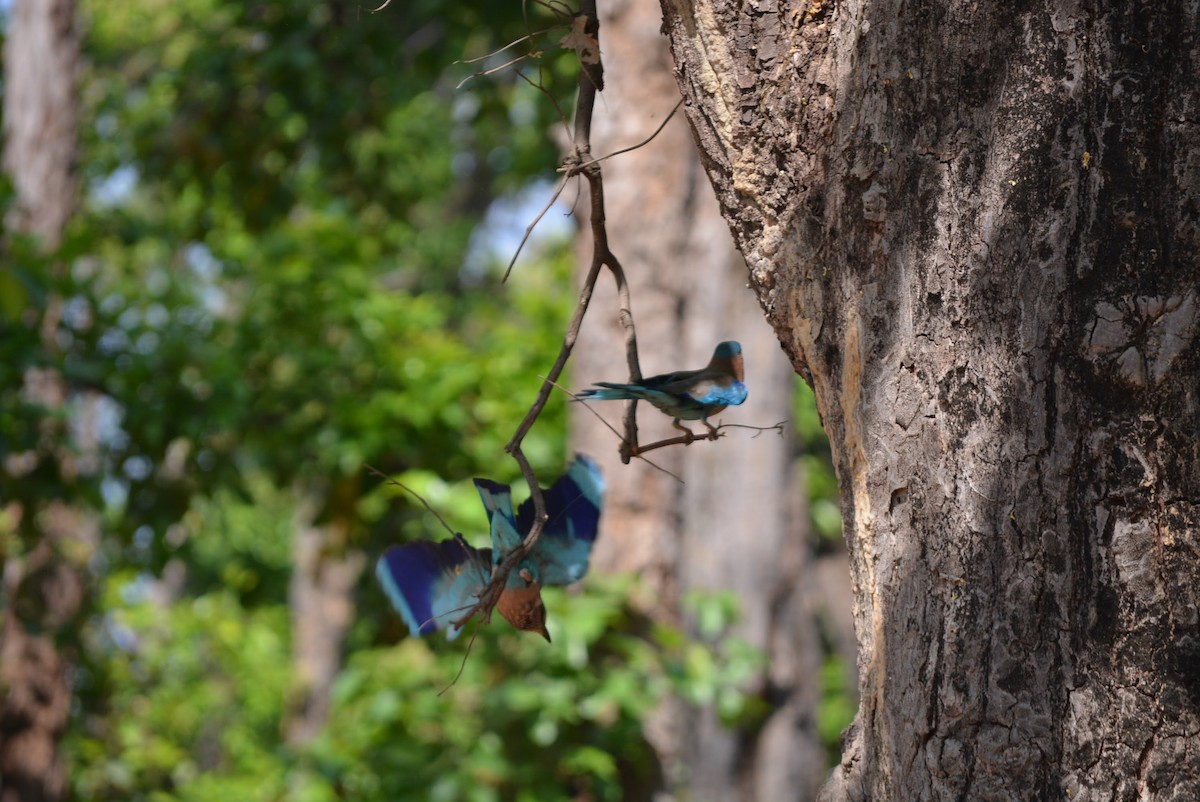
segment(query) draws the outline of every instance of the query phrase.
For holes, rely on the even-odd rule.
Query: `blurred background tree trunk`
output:
[[[809,589],[810,551],[804,488],[795,466],[795,448],[791,434],[730,429],[721,440],[653,451],[647,457],[683,481],[638,460],[622,466],[617,455],[618,439],[585,410],[576,408],[571,426],[573,447],[599,458],[610,487],[596,558],[597,571],[635,571],[644,579],[640,606],[653,617],[696,631],[683,600],[693,591],[731,591],[739,602],[740,616],[728,634],[764,650],[768,663],[744,687],[764,703],[761,719],[723,727],[713,703],[697,708],[675,698],[648,721],[649,734],[663,762],[669,791],[689,800],[812,800],[824,774],[825,755],[814,733],[821,659]],[[749,400],[718,415],[723,422],[767,426],[792,418],[794,373],[747,285],[746,272],[702,170],[683,115],[678,114],[650,145],[604,163],[608,232],[629,279],[644,375],[705,365],[718,341],[735,338],[744,347]],[[635,0],[601,5],[601,40],[607,87],[598,100],[592,143],[595,156],[639,142],[652,132],[679,101],[657,3]],[[612,283],[603,275],[573,358],[573,383],[577,390],[596,380],[626,381],[627,372]],[[641,403],[639,413],[641,443],[673,435],[669,418]],[[623,403],[611,402],[592,406],[619,427]],[[583,265],[589,261],[591,242],[585,231],[580,244]]]
[[[53,638],[79,612],[83,596],[82,563],[97,540],[96,521],[86,510],[55,498],[33,507],[11,501],[4,510],[8,525],[25,535],[21,552],[3,554],[3,624],[0,656],[0,802],[42,802],[65,797],[66,775],[58,744],[66,726],[70,700],[66,664]],[[2,163],[14,186],[17,201],[5,226],[38,237],[47,252],[57,247],[77,202],[76,148],[78,114],[76,88],[79,48],[73,0],[17,0],[11,10],[4,47],[3,115],[5,140]],[[30,454],[3,454],[16,471],[33,469],[44,460],[56,461],[56,471],[67,478],[96,469],[85,463],[89,444],[69,451],[66,445],[67,426],[48,417],[42,432],[45,448]],[[30,368],[24,377],[25,397],[48,408],[61,409],[67,403],[67,389],[56,371]],[[61,299],[51,296],[45,303],[43,333],[47,350],[57,347],[50,336],[61,313]]]
[[[78,200],[78,183],[76,171],[78,113],[76,91],[79,51],[74,0],[15,0],[11,9],[4,49],[4,169],[12,180],[17,194],[17,207],[9,225],[40,237],[48,250],[57,247]]]
[[[315,510],[322,494],[312,491],[298,505],[292,543],[292,567],[288,592],[288,601],[291,614],[295,685],[290,694],[291,707],[287,727],[288,740],[294,744],[307,742],[319,733],[328,718],[332,687],[342,663],[346,634],[353,622],[356,609],[355,591],[367,559],[361,550],[351,546],[351,534],[358,520],[353,511],[361,489],[356,476],[339,482],[331,496],[329,519],[317,523]]]

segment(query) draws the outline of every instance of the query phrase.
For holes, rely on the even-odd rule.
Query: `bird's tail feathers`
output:
[[[606,383],[597,383],[597,387],[583,390],[577,394],[579,399],[590,400],[614,400],[643,399],[647,398],[645,389],[637,385]]]

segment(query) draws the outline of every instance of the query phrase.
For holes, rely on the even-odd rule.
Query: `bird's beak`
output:
[[[552,642],[548,631],[544,625],[538,631],[545,639],[548,643]]]

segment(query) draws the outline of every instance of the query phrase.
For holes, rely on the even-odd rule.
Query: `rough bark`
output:
[[[59,501],[33,510],[11,500],[5,512],[37,540],[25,554],[10,553],[0,556],[3,567],[3,621],[0,648],[0,802],[46,802],[63,798],[67,789],[66,772],[59,751],[59,740],[66,728],[70,696],[64,663],[53,638],[79,611],[83,596],[82,564],[90,555],[98,536],[94,518]],[[4,133],[3,166],[13,183],[17,199],[6,225],[39,237],[47,251],[58,245],[77,201],[76,151],[77,109],[75,79],[79,59],[74,0],[18,0],[11,9],[4,45]],[[53,371],[30,369],[25,378],[25,394],[50,408],[61,407],[66,399],[60,375]],[[95,469],[56,442],[49,453],[21,455],[35,460],[56,459],[63,476]],[[51,298],[45,315],[48,350],[56,347],[49,339],[60,301]],[[75,563],[63,556],[74,553]]]
[[[855,587],[862,704],[842,761],[824,790],[828,800],[1156,800],[1200,798],[1200,427],[1199,168],[1197,3],[967,2],[723,2],[664,0],[665,21],[696,139],[760,299],[798,371],[810,377],[835,454]]]
[[[681,596],[691,589],[733,590],[741,601],[742,617],[731,634],[768,651],[771,666],[746,689],[767,699],[773,710],[759,731],[743,732],[721,727],[713,710],[693,710],[680,703],[669,704],[650,721],[651,739],[663,760],[669,790],[689,800],[813,799],[825,760],[813,730],[820,652],[801,576],[809,563],[802,497],[792,465],[792,443],[778,434],[731,430],[723,440],[652,451],[647,457],[683,479],[684,483],[638,460],[623,466],[617,456],[618,439],[581,408],[572,421],[573,446],[600,459],[610,487],[595,564],[597,571],[635,571],[644,579],[644,606],[662,620],[691,627],[680,607]],[[642,369],[647,375],[705,364],[718,341],[737,338],[745,348],[749,401],[718,416],[724,422],[767,426],[790,417],[793,375],[746,284],[744,263],[735,251],[681,115],[676,117],[649,146],[604,162],[609,239],[625,267],[631,287]],[[679,100],[655,3],[644,0],[601,4],[601,42],[607,79],[593,128],[593,151],[597,156],[640,141],[656,128]],[[626,367],[612,284],[602,277],[572,361],[573,385],[580,388],[595,380],[626,380]],[[642,404],[639,416],[642,443],[673,435],[669,418]],[[619,427],[623,405],[612,402],[593,407]]]

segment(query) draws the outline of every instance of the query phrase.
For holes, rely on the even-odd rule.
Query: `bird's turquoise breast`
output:
[[[744,383],[736,380],[729,384],[724,384],[714,381],[705,383],[693,388],[688,397],[711,414],[719,410],[714,407],[736,406],[742,404],[748,395]]]

